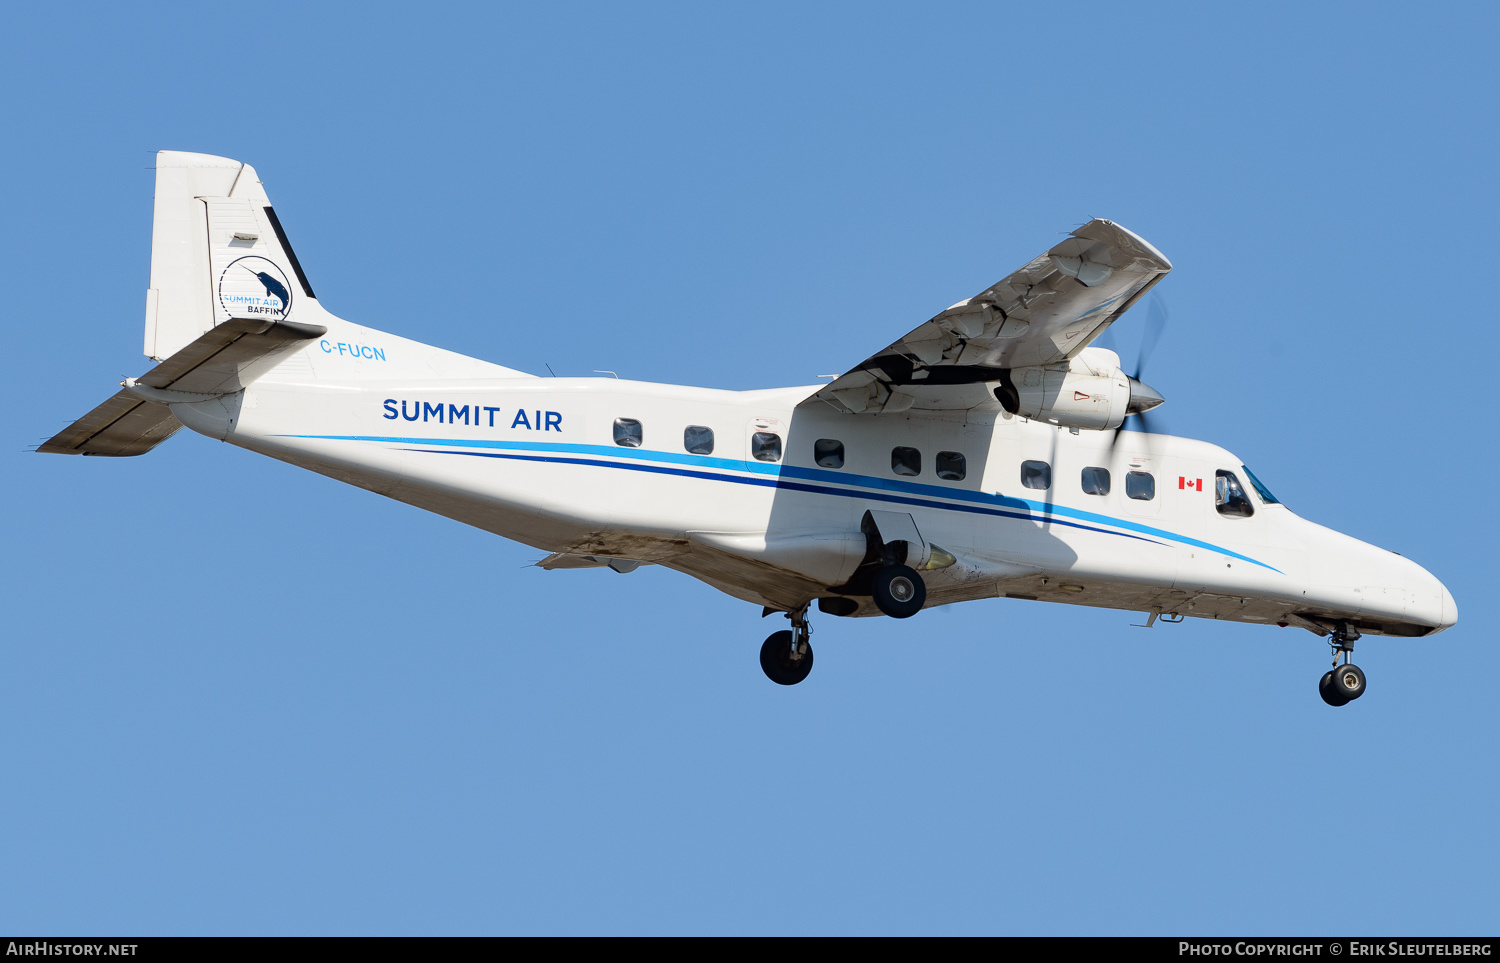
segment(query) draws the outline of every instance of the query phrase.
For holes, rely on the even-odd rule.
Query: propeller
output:
[[[1155,350],[1160,341],[1170,315],[1160,294],[1153,293],[1148,307],[1145,330],[1143,334],[1134,377],[1139,378],[1149,357]]]
[[[1136,420],[1135,430],[1152,433],[1151,421],[1157,422],[1157,429],[1161,428],[1159,416],[1153,416],[1148,422],[1147,413],[1166,401],[1161,394],[1140,380],[1147,362],[1159,343],[1169,318],[1169,313],[1160,294],[1152,294],[1148,308],[1146,321],[1134,373],[1129,375],[1131,391],[1126,417],[1116,429],[1112,443],[1117,443],[1120,433],[1126,430],[1132,418]]]

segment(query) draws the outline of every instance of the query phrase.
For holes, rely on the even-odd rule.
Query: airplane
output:
[[[158,153],[144,351],[157,365],[37,449],[43,453],[131,456],[149,451],[184,427],[545,551],[543,570],[666,566],[790,621],[761,644],[761,668],[775,684],[797,685],[812,669],[810,609],[836,617],[913,617],[926,608],[974,599],[1004,597],[1148,612],[1147,626],[1195,617],[1306,629],[1330,643],[1334,665],[1318,682],[1324,702],[1340,707],[1364,695],[1367,680],[1351,655],[1361,634],[1423,638],[1457,623],[1455,600],[1441,582],[1411,560],[1298,517],[1231,452],[1210,443],[1125,427],[1165,400],[1094,341],[1171,271],[1171,263],[1148,242],[1116,223],[1095,218],[992,287],[945,309],[827,384],[741,391],[638,382],[608,377],[538,377],[345,321],[322,308],[253,167],[227,157],[164,150]]]

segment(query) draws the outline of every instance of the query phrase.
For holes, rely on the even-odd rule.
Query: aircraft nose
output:
[[[1413,605],[1409,611],[1412,616],[1424,623],[1432,626],[1435,633],[1454,626],[1457,621],[1457,608],[1455,600],[1445,585],[1434,576],[1417,566],[1413,565],[1416,570],[1415,577],[1408,584],[1413,586]]]

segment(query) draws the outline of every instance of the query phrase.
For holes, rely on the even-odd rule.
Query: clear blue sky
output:
[[[1495,352],[1497,15],[1491,5],[453,5],[11,5],[0,12],[7,364],[0,743],[0,931],[38,933],[840,933],[1493,934],[1498,926],[1497,757]],[[759,672],[760,612],[668,570],[549,572],[525,568],[541,553],[187,432],[141,459],[73,459],[26,452],[148,366],[140,351],[155,149],[227,154],[257,166],[325,307],[352,320],[523,369],[742,388],[799,384],[847,367],[949,304],[980,291],[1093,215],[1114,218],[1155,243],[1177,266],[1161,287],[1173,320],[1149,373],[1170,430],[1230,447],[1299,514],[1413,557],[1450,585],[1462,622],[1436,640],[1362,642],[1370,694],[1340,711],[1316,698],[1327,647],[1308,632],[1197,622],[1139,630],[1140,615],[1001,599],[926,612],[911,621],[817,619],[817,669],[803,686],[775,687]],[[1118,347],[1132,358],[1142,317],[1118,326]]]

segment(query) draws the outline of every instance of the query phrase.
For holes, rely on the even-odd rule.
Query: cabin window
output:
[[[1251,517],[1254,513],[1254,508],[1238,479],[1232,472],[1220,470],[1216,472],[1215,487],[1215,509],[1222,515],[1230,517]]]
[[[767,462],[780,462],[782,455],[782,441],[779,435],[773,432],[756,431],[753,435],[751,441],[751,453],[755,459]]]
[[[614,420],[613,433],[614,440],[617,445],[635,448],[641,446],[643,441],[642,424],[638,420],[623,418],[618,418]]]
[[[1051,466],[1046,462],[1042,461],[1028,460],[1021,463],[1021,483],[1025,488],[1044,490],[1051,487]]]
[[[892,470],[895,474],[905,476],[918,476],[921,472],[921,452],[914,448],[897,446],[891,450],[891,464]]]
[[[1082,469],[1081,480],[1082,489],[1086,494],[1102,496],[1108,495],[1111,489],[1111,478],[1108,469],[1101,467],[1086,467]]]
[[[837,440],[829,439],[818,439],[814,445],[814,451],[815,461],[818,466],[826,468],[840,469],[844,466],[845,458],[845,452],[843,443]]]
[[[1247,467],[1242,465],[1242,469],[1247,477],[1250,484],[1256,491],[1264,504],[1280,504],[1279,500],[1264,485]]]
[[[966,460],[964,454],[948,451],[940,451],[936,458],[936,473],[940,479],[955,481],[963,481],[966,476]]]
[[[1132,471],[1127,473],[1126,480],[1126,493],[1130,498],[1140,500],[1153,500],[1155,495],[1155,486],[1154,477],[1150,472]]]
[[[689,453],[701,455],[710,455],[714,449],[714,434],[712,429],[704,426],[688,426],[684,431],[684,447]]]

